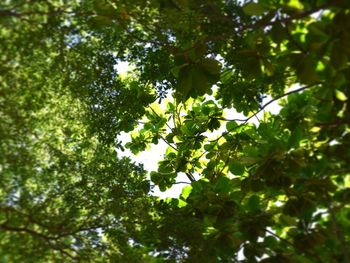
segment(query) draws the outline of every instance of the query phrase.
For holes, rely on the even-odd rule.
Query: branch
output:
[[[221,120],[228,121],[239,121],[243,122],[239,125],[238,125],[232,129],[222,133],[220,136],[213,140],[209,141],[210,142],[215,142],[215,144],[213,144],[210,150],[213,149],[220,139],[231,132],[243,126],[244,125],[252,118],[262,111],[269,105],[275,101],[276,101],[282,98],[291,94],[299,92],[307,89],[315,85],[317,83],[314,83],[289,92],[287,92],[271,100],[261,107],[257,112],[253,113],[253,115],[245,119],[232,119],[220,118]],[[203,152],[203,154],[198,158],[200,158],[207,152]]]
[[[195,182],[196,181],[194,177],[191,173],[187,172],[185,173],[188,178],[191,182]]]
[[[176,151],[178,151],[178,149],[174,146],[169,143],[166,139],[167,138],[165,138],[159,133],[158,132],[158,136],[169,146]]]
[[[53,240],[57,240],[57,238],[55,237],[48,236],[44,234],[40,233],[30,229],[22,227],[12,227],[5,224],[1,224],[0,227],[0,229],[8,231],[17,232],[25,232],[32,235],[33,236],[39,237],[47,241]]]
[[[313,84],[308,85],[285,93],[271,100],[264,105],[256,112],[251,116],[248,119],[247,117],[247,121],[249,120],[256,115],[266,108],[267,106],[276,101],[280,100],[280,99],[289,95],[295,93],[305,90],[315,85],[317,83],[313,83]]]
[[[253,115],[245,119],[232,119],[220,118],[220,120],[227,121],[238,121],[246,123],[247,122],[252,118],[258,114],[262,111],[269,105],[274,102],[280,100],[280,99],[289,95],[295,93],[305,90],[317,84],[318,83],[315,83],[308,85],[285,93],[273,99],[272,99],[262,106],[259,110],[252,114]]]
[[[294,249],[294,244],[288,240],[282,237],[271,231],[267,229],[265,229],[266,232],[280,240],[293,247]]]

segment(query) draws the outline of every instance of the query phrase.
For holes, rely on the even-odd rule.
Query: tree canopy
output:
[[[346,0],[131,0],[5,0],[0,5],[0,262],[290,262],[313,263],[350,262],[350,87],[350,2]],[[127,148],[136,155],[158,143],[164,143],[168,146],[155,171],[145,171],[144,166],[118,154]],[[155,186],[164,191],[179,183],[185,184],[179,198],[160,199],[151,194]],[[120,74],[116,68],[119,62],[128,62],[133,68],[128,74]],[[278,104],[280,109],[278,113],[269,113],[268,106]],[[131,141],[126,143],[119,138],[122,133],[130,134]],[[186,176],[187,182],[178,182],[179,175]]]

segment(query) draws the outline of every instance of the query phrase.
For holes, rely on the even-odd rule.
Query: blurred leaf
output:
[[[249,2],[251,3],[248,3],[243,6],[243,10],[245,14],[252,16],[259,16],[263,14],[267,11],[268,11],[265,7],[258,3],[253,2]]]
[[[237,175],[241,175],[243,174],[245,169],[243,165],[240,163],[236,161],[231,161],[229,164],[229,170],[232,174]]]

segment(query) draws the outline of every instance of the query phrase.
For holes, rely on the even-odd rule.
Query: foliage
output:
[[[28,261],[156,262],[160,261],[199,262],[350,262],[350,214],[349,197],[350,193],[349,146],[350,6],[347,0],[262,0],[258,1],[184,0],[124,1],[120,0],[46,1],[23,1],[0,3],[1,91],[1,201],[1,260],[5,262]],[[169,145],[156,171],[150,171],[150,180],[163,191],[172,187],[181,173],[187,175],[188,183],[179,198],[160,200],[150,196],[150,184],[142,167],[116,155],[115,148],[128,148],[135,154],[160,141]],[[120,76],[114,66],[120,61],[129,61],[136,69],[127,76]],[[131,132],[132,140],[125,145],[117,138],[122,131]],[[265,110],[278,100],[281,111],[274,115]]]
[[[138,250],[130,244],[130,240],[137,242],[140,230],[135,228],[138,224],[143,225],[151,217],[150,212],[144,209],[152,203],[152,198],[148,196],[149,183],[145,178],[145,172],[142,167],[131,163],[129,159],[117,159],[114,149],[99,142],[96,137],[89,136],[82,120],[84,110],[80,102],[67,93],[59,92],[59,83],[46,83],[44,87],[25,83],[31,80],[20,70],[15,72],[9,72],[3,77],[8,77],[13,82],[2,83],[1,118],[1,188],[0,195],[1,201],[0,212],[1,245],[0,261],[5,262],[45,262],[89,260],[93,257],[95,262],[104,262],[107,258],[132,262],[144,257],[142,249]],[[34,83],[41,80],[33,79]]]

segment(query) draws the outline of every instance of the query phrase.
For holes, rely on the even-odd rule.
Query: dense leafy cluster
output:
[[[198,0],[118,0],[44,1],[11,0],[0,3],[0,176],[0,262],[303,262],[350,262],[350,105],[350,2],[346,0],[273,0],[248,1]],[[155,171],[145,171],[142,166],[116,153],[126,148],[136,154],[159,142],[168,146]],[[188,179],[180,197],[161,200],[151,195],[154,185],[164,192],[176,185],[181,174]],[[126,75],[119,74],[116,65],[126,60],[134,69]],[[123,131],[131,134],[131,141],[125,144],[118,137]],[[269,113],[268,107],[279,102],[279,114]]]

